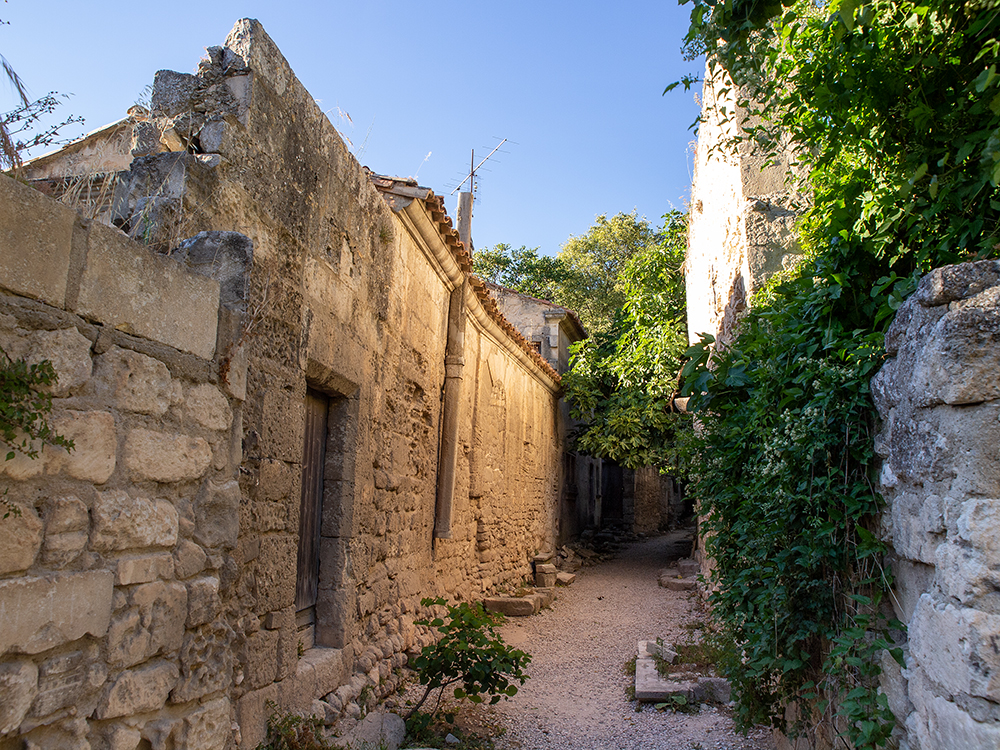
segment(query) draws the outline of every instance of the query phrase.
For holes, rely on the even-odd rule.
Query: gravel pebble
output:
[[[698,714],[662,712],[647,704],[637,713],[635,703],[627,700],[626,690],[634,678],[624,673],[624,664],[635,655],[637,640],[685,641],[688,633],[683,626],[700,618],[696,596],[659,587],[657,574],[667,566],[669,552],[677,533],[637,541],[626,546],[614,559],[582,570],[573,586],[561,590],[553,607],[529,618],[509,618],[501,630],[506,641],[532,654],[531,677],[514,698],[483,710],[491,713],[491,721],[508,730],[496,740],[497,750],[695,750],[773,750],[775,746],[770,731],[762,728],[744,736],[734,731],[728,708],[705,705]]]

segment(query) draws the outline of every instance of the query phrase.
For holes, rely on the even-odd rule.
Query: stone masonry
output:
[[[1000,745],[1000,616],[997,595],[1000,584],[1000,459],[996,453],[1000,440],[1000,261],[984,261],[936,269],[922,279],[915,294],[900,308],[886,338],[887,360],[872,384],[883,426],[876,445],[884,460],[878,486],[889,505],[883,520],[885,537],[893,546],[894,598],[895,616],[907,625],[906,666],[902,669],[890,658],[883,659],[883,687],[901,727],[900,747],[915,750],[955,748],[994,748]]]
[[[238,532],[240,436],[235,429],[243,406],[235,368],[228,378],[219,378],[217,353],[229,344],[220,326],[220,283],[137,246],[112,228],[78,219],[77,214],[4,176],[0,178],[0,318],[0,347],[12,359],[51,360],[59,377],[53,395],[52,427],[76,443],[73,451],[45,446],[37,460],[18,455],[0,465],[0,489],[20,512],[0,522],[0,748],[136,748],[144,737],[154,747],[223,747],[231,732],[233,653],[240,645],[223,605],[235,582],[232,554]]]
[[[528,578],[534,553],[554,547],[564,453],[558,375],[503,317],[472,269],[439,197],[410,181],[376,177],[361,168],[257,21],[243,20],[193,75],[162,71],[155,76],[152,119],[173,144],[169,152],[134,151],[130,170],[117,175],[112,219],[140,245],[114,229],[86,221],[31,189],[0,177],[0,344],[12,358],[51,359],[59,373],[52,424],[77,444],[73,453],[47,448],[36,462],[20,457],[1,465],[0,485],[22,514],[0,522],[0,750],[21,746],[116,750],[257,747],[272,707],[350,723],[364,698],[395,690],[408,654],[432,637],[413,625],[425,596],[475,599]],[[316,569],[304,570],[299,555],[308,394],[320,394],[329,411],[324,412]],[[445,375],[459,382],[453,503],[442,513],[438,457]],[[459,359],[445,361],[457,289],[463,301]],[[314,605],[299,608],[297,584],[305,572],[318,580]]]

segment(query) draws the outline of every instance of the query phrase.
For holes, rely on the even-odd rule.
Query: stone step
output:
[[[731,700],[731,685],[725,678],[699,675],[683,675],[679,674],[675,677],[664,677],[657,672],[654,654],[661,653],[665,650],[676,657],[676,654],[653,641],[639,641],[637,652],[635,680],[635,699],[639,702],[666,702],[677,696],[681,696],[688,701],[708,702],[724,704]]]

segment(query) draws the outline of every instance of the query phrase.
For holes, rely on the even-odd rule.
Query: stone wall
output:
[[[364,171],[258,23],[238,22],[223,47],[210,48],[196,75],[160,71],[152,94],[156,117],[189,146],[189,151],[138,158],[121,181],[119,224],[163,251],[178,246],[177,238],[236,228],[252,240],[245,322],[237,346],[223,356],[247,366],[246,401],[242,416],[244,453],[240,471],[239,539],[232,558],[236,577],[227,600],[240,646],[234,657],[241,679],[231,687],[241,746],[253,748],[261,738],[270,700],[282,710],[318,713],[332,719],[358,715],[361,692],[383,695],[395,689],[406,653],[428,639],[411,624],[424,596],[467,599],[517,584],[529,574],[531,556],[554,545],[563,443],[557,412],[558,376],[498,313],[483,290],[469,280],[470,263],[437,196],[406,181],[379,180]],[[306,622],[295,607],[306,390],[329,397],[315,623]],[[447,536],[435,534],[443,381],[461,372],[454,501]],[[456,290],[463,290],[464,355],[446,365],[450,307]]]
[[[900,746],[914,750],[997,747],[1000,743],[1000,615],[997,596],[1000,585],[1000,461],[997,450],[1000,441],[1000,261],[987,261],[939,268],[923,278],[915,294],[900,308],[886,338],[887,361],[871,384],[882,423],[876,446],[884,460],[878,486],[887,503],[882,529],[893,550],[892,568],[897,582],[892,599],[896,617],[907,625],[906,667],[901,670],[891,658],[884,658],[883,686],[902,729]]]
[[[751,118],[736,103],[746,97],[722,69],[709,63],[706,68],[701,122],[698,134],[685,272],[689,339],[695,344],[704,332],[723,342],[730,337],[740,314],[747,308],[750,298],[772,274],[794,263],[798,256],[792,228],[804,199],[787,180],[793,164],[791,154],[765,166],[764,156],[756,151],[751,142],[736,140]]]
[[[135,748],[145,739],[146,747],[223,748],[231,735],[231,687],[240,669],[233,658],[242,640],[231,626],[226,604],[237,578],[231,555],[238,533],[241,390],[238,366],[220,378],[218,354],[230,345],[228,327],[218,325],[239,312],[220,304],[220,283],[130,242],[115,229],[81,220],[76,213],[5,176],[0,176],[0,345],[9,358],[52,362],[59,377],[53,395],[52,427],[76,444],[72,451],[45,446],[36,460],[19,455],[0,464],[0,491],[20,512],[0,521],[0,748]]]

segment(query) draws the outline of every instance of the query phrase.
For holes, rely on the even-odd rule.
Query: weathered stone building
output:
[[[11,357],[50,358],[61,377],[54,393],[53,425],[77,443],[74,452],[46,448],[38,461],[19,457],[2,465],[0,484],[22,514],[0,522],[0,745],[115,750],[256,747],[271,709],[357,716],[360,701],[394,690],[406,652],[427,640],[412,624],[425,595],[467,599],[521,582],[530,572],[531,556],[556,542],[564,449],[558,374],[502,315],[478,278],[438,196],[410,181],[374,176],[362,169],[258,23],[244,19],[193,75],[160,71],[152,93],[156,127],[184,150],[139,147],[128,171],[118,174],[111,218],[142,245],[3,176],[0,180],[0,343]]]
[[[1000,747],[1000,613],[996,599],[1000,584],[1000,459],[996,448],[1000,440],[1000,263],[987,261],[937,269],[923,277],[914,295],[901,306],[886,337],[886,362],[871,384],[881,423],[875,446],[883,461],[877,487],[886,501],[881,530],[892,551],[885,562],[892,567],[895,584],[890,596],[894,616],[907,627],[901,642],[906,666],[901,669],[886,652],[882,659],[882,689],[899,724],[892,740],[904,750],[990,749]],[[705,331],[725,341],[753,291],[795,257],[790,232],[794,218],[782,186],[787,164],[760,169],[761,160],[746,143],[728,151],[720,143],[741,123],[735,88],[720,91],[721,75],[707,76],[695,182],[687,268],[688,328],[693,338]],[[801,750],[838,746],[839,740],[827,732],[790,741],[780,737],[779,747]]]
[[[787,179],[794,162],[791,153],[768,164],[750,140],[735,140],[751,117],[736,104],[745,96],[722,69],[710,64],[706,67],[702,113],[695,156],[695,173],[691,196],[688,249],[685,265],[688,333],[693,344],[706,332],[722,342],[729,339],[738,316],[747,308],[750,298],[774,273],[793,264],[798,254],[792,229],[805,199]]]

